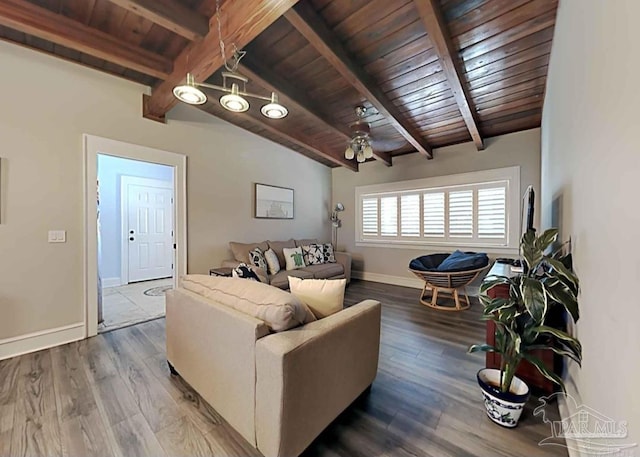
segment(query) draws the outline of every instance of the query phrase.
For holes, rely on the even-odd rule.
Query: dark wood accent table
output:
[[[209,275],[214,276],[232,277],[232,268],[225,267],[222,267],[218,268],[213,268],[209,270]]]
[[[516,373],[517,376],[527,383],[530,388],[536,389],[547,394],[554,392],[555,385],[547,379],[531,364],[523,359]],[[511,270],[511,266],[506,264],[495,263],[487,275],[487,279],[491,276],[504,276],[511,277],[516,275]],[[536,350],[532,354],[542,360],[545,365],[549,370],[553,371],[554,367],[554,353],[549,350]],[[492,288],[487,291],[487,295],[491,298],[509,298],[509,287],[506,285],[500,285]],[[486,352],[486,368],[500,368],[500,364],[501,358],[499,354],[491,352]],[[494,321],[487,321],[486,336],[486,342],[491,345],[495,345],[495,335],[496,327]]]

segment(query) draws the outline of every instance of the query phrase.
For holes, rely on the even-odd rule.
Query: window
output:
[[[356,189],[357,206],[360,210],[356,230],[356,242],[361,245],[369,244],[396,247],[435,245],[451,245],[457,247],[479,247],[509,250],[517,249],[519,234],[519,166],[503,169],[362,187]]]

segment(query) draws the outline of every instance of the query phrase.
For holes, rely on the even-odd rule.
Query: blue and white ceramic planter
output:
[[[511,428],[516,426],[529,396],[529,388],[522,380],[514,376],[509,393],[504,393],[494,386],[500,386],[500,370],[496,369],[485,368],[478,371],[477,375],[477,379],[482,391],[487,414],[491,420],[502,426]]]

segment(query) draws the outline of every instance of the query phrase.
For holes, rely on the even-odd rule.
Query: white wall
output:
[[[581,316],[576,332],[583,345],[583,365],[581,371],[574,365],[570,371],[575,384],[569,391],[585,404],[616,420],[628,421],[629,442],[640,443],[640,396],[637,389],[640,372],[637,353],[640,346],[640,304],[635,293],[640,279],[640,250],[638,246],[640,177],[640,154],[638,147],[640,93],[638,87],[640,44],[640,2],[633,0],[610,2],[598,0],[562,0],[559,7],[549,71],[542,123],[542,174],[543,226],[560,225],[563,239],[572,238],[576,271],[581,281],[582,291],[580,296]]]
[[[420,281],[413,281],[413,276],[407,271],[410,260],[426,253],[439,252],[446,252],[447,248],[427,247],[423,250],[397,248],[356,246],[355,201],[355,187],[373,184],[378,184],[514,166],[520,166],[520,180],[522,193],[529,184],[538,189],[540,184],[540,129],[534,129],[493,138],[485,140],[486,150],[478,151],[472,142],[436,149],[433,160],[428,160],[417,153],[393,158],[393,167],[387,167],[379,162],[368,162],[361,165],[360,172],[355,174],[342,169],[333,168],[333,202],[342,202],[345,206],[345,211],[341,214],[342,226],[339,230],[338,241],[339,247],[353,253],[355,274],[360,276],[364,272],[366,278],[383,282],[392,281],[406,285],[419,285]]]
[[[188,269],[192,272],[205,273],[229,256],[228,240],[246,241],[295,237],[330,239],[327,215],[330,202],[331,173],[328,168],[297,153],[239,129],[192,107],[179,105],[169,113],[166,126],[141,117],[141,100],[144,87],[112,76],[14,45],[2,42],[0,46],[0,86],[8,88],[2,96],[0,115],[0,155],[2,159],[0,246],[0,347],[9,338],[77,323],[83,320],[83,163],[82,134],[86,133],[187,155]],[[257,220],[252,217],[253,185],[256,181],[295,189],[295,220]],[[67,243],[47,244],[47,232],[50,228],[67,230]]]
[[[103,154],[98,154],[98,170],[100,205],[100,221],[101,249],[99,262],[100,266],[100,274],[104,285],[119,285],[121,280],[121,255],[122,233],[121,225],[122,221],[121,210],[121,176],[128,176],[160,180],[173,183],[173,167],[158,164],[115,157]]]

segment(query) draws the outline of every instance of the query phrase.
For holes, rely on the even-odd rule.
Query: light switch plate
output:
[[[64,230],[52,230],[48,232],[48,242],[51,243],[65,243],[66,241],[66,231]]]

